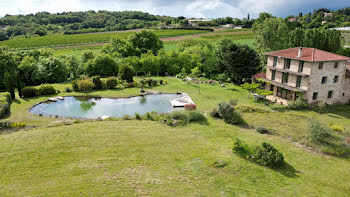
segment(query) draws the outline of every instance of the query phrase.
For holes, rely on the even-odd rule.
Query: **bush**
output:
[[[152,79],[147,79],[146,82],[150,88],[152,85]]]
[[[142,120],[142,117],[139,115],[141,114],[135,113],[135,119],[138,120]]]
[[[20,123],[12,123],[10,127],[13,128],[22,128],[26,126],[26,123],[22,122],[18,122]]]
[[[193,122],[206,121],[206,117],[202,114],[200,112],[192,111],[173,111],[173,112],[169,114],[165,117],[167,124],[173,126],[184,125],[190,122]]]
[[[34,97],[38,95],[38,89],[34,87],[24,87],[22,90],[22,94],[24,98],[29,97]]]
[[[251,112],[267,113],[272,112],[272,110],[267,108],[262,108],[251,105],[241,104],[243,105],[239,105],[234,108],[237,110],[242,112],[253,113]]]
[[[159,82],[161,86],[163,84],[163,80],[161,80]]]
[[[0,102],[0,118],[2,118],[10,112],[10,104],[6,102]]]
[[[131,88],[135,86],[133,82],[131,82],[127,84],[127,88]]]
[[[6,121],[0,121],[0,129],[4,129],[11,128],[11,126],[13,123],[14,122]]]
[[[108,79],[107,77],[106,84],[106,85],[108,89],[114,89],[118,84],[118,82],[116,78],[114,77],[109,77]]]
[[[80,91],[88,91],[93,89],[94,87],[94,83],[89,79],[82,79],[84,80],[79,80],[77,83],[79,92]]]
[[[237,99],[230,99],[229,104],[234,107],[237,106],[239,100]]]
[[[206,117],[201,113],[196,111],[188,111],[187,114],[188,118],[188,122],[204,121],[206,121]]]
[[[288,104],[288,108],[294,110],[299,110],[308,109],[310,107],[308,103],[306,103],[308,102],[304,100],[299,98],[300,99],[298,99],[295,101],[293,101]]]
[[[72,89],[68,87],[66,87],[65,91],[68,92],[72,92]]]
[[[331,136],[331,135],[328,130],[324,125],[319,122],[315,121],[310,121],[309,126],[309,138],[313,141],[318,143],[323,142],[329,137]]]
[[[278,151],[278,150],[268,143],[264,142],[261,146],[256,148],[255,150],[254,161],[259,164],[263,166],[272,167],[270,168],[280,167],[282,166],[284,162],[284,158],[283,154]]]
[[[79,91],[79,87],[77,81],[78,83],[78,80],[74,80],[72,83],[72,87],[74,91]]]
[[[210,116],[214,118],[220,118],[220,116],[217,109],[215,108],[210,112]]]
[[[221,118],[223,118],[224,121],[229,124],[243,124],[244,122],[244,121],[240,113],[236,111],[235,111],[233,107],[227,103],[223,102],[219,103],[218,113]]]
[[[339,132],[344,132],[344,128],[338,125],[333,125],[330,127],[332,131]]]
[[[56,94],[56,90],[53,86],[49,85],[44,85],[40,86],[39,90],[39,94],[42,95],[49,95]]]
[[[243,158],[248,159],[248,158],[252,153],[252,152],[249,146],[244,142],[238,138],[237,138],[234,143],[233,148],[233,152],[239,156]]]
[[[154,79],[153,79],[151,83],[152,83],[152,86],[156,86],[158,84],[158,80]]]
[[[130,66],[124,64],[124,65],[121,66],[119,70],[119,74],[122,80],[126,80],[128,82],[133,82],[134,80],[133,81],[134,72]]]
[[[92,80],[94,84],[94,89],[103,89],[103,83],[99,76],[96,76],[92,78]]]
[[[258,130],[256,131],[262,134],[268,134],[269,132],[269,130],[267,128],[263,127],[259,127],[255,130]]]
[[[196,110],[196,105],[194,104],[185,104],[184,109],[189,111],[194,110]]]
[[[146,112],[146,119],[149,120],[154,121],[154,119],[152,115],[148,112],[147,114]]]

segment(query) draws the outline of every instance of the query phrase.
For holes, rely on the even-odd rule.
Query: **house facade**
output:
[[[313,48],[296,47],[288,49],[271,52],[266,54],[268,58],[267,63],[266,76],[265,80],[269,82],[266,86],[266,89],[273,91],[273,96],[276,98],[281,98],[289,101],[293,101],[300,97],[308,101],[308,103],[326,102],[327,104],[344,103],[349,102],[350,96],[350,65],[347,64],[350,58]]]

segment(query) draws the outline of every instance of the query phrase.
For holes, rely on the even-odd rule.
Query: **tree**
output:
[[[249,78],[259,70],[260,64],[259,58],[257,53],[252,49],[246,45],[239,45],[235,44],[232,40],[225,39],[220,42],[216,55],[217,59],[218,65],[222,73],[224,72],[228,74],[232,82],[241,83],[244,78]]]
[[[52,57],[44,58],[43,57],[39,59],[38,64],[38,71],[37,78],[38,82],[43,83],[51,83],[64,82],[67,78],[68,72],[65,64],[61,59],[54,57]]]
[[[85,63],[91,59],[95,58],[94,57],[94,53],[91,51],[87,51],[85,52],[84,52],[82,56],[82,61],[81,59],[82,63]]]
[[[87,75],[92,76],[98,75],[99,76],[116,76],[118,73],[118,66],[116,62],[112,59],[110,55],[106,54],[99,54],[93,59],[91,59],[86,63],[85,68],[85,73],[86,71]]]
[[[141,54],[148,53],[146,52],[151,51],[154,55],[158,55],[159,50],[163,48],[163,42],[151,31],[142,30],[141,32],[137,32],[131,35],[125,41],[125,39],[118,36],[114,38],[111,39],[111,46],[107,51],[114,53],[115,52],[121,54],[122,57],[135,56],[141,56]]]
[[[21,79],[21,73],[19,70],[17,73],[16,79],[16,83],[18,91],[19,97],[22,97],[22,91],[23,85]]]
[[[266,58],[264,54],[265,53],[270,51],[274,51],[282,49],[288,48],[289,44],[288,39],[288,28],[284,20],[280,18],[267,18],[264,20],[258,20],[254,23],[253,28],[255,44],[257,50],[260,55],[262,61],[266,63]]]
[[[250,96],[251,92],[255,92],[261,85],[260,83],[247,83],[247,82],[243,84],[242,83],[241,87],[249,91],[248,98],[250,98]]]
[[[257,89],[256,92],[257,94],[263,96],[266,103],[266,97],[273,94],[273,91],[268,90],[264,89]]]
[[[7,52],[7,49],[2,47],[0,47],[0,76],[5,76],[5,72],[14,73],[16,68],[16,63],[14,57],[11,53]],[[5,83],[4,77],[0,77],[0,90],[4,90],[6,88]]]
[[[78,78],[82,73],[83,75],[84,70],[83,66],[80,63],[76,56],[72,55],[71,56],[65,57],[66,63],[67,66],[69,79],[74,79]]]
[[[303,40],[303,46],[307,47],[311,47],[335,53],[342,48],[342,41],[343,39],[341,35],[340,31],[336,30],[320,29],[307,29],[306,31],[305,29],[305,34]]]
[[[27,56],[23,58],[23,59],[18,67],[18,68],[21,73],[21,78],[22,80],[27,86],[32,85],[36,85],[41,82],[37,81],[37,77],[39,77],[37,71],[38,73],[38,68],[37,61],[31,56]]]
[[[133,82],[134,80],[133,81],[134,72],[131,67],[125,64],[121,66],[119,70],[119,74],[122,80],[126,80],[128,82]]]
[[[6,72],[4,75],[5,83],[6,87],[6,91],[10,93],[12,99],[15,99],[15,95],[14,82],[12,78],[12,77],[9,72]]]

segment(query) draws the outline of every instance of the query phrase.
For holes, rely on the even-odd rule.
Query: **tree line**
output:
[[[5,79],[11,78],[14,87],[18,87],[18,83],[13,82],[20,81],[20,87],[38,85],[46,83],[57,83],[84,77],[100,76],[102,77],[117,76],[125,70],[130,70],[133,75],[174,76],[182,73],[184,76],[195,71],[200,76],[216,79],[219,74],[219,78],[230,78],[231,81],[239,83],[245,78],[250,78],[250,76],[259,70],[260,66],[258,55],[254,50],[245,45],[241,46],[234,43],[230,40],[224,40],[220,42],[219,46],[215,46],[201,39],[184,42],[176,51],[168,51],[164,50],[162,41],[152,32],[144,30],[135,33],[126,38],[118,37],[113,38],[110,44],[105,45],[98,54],[88,50],[79,58],[73,55],[63,55],[56,57],[47,49],[24,51],[9,51],[4,48],[0,48],[0,76],[7,76],[4,78],[0,78],[0,90],[12,91],[7,88],[8,84]]]
[[[253,26],[254,37],[256,50],[260,55],[261,59],[265,62],[266,58],[263,54],[267,52],[279,50],[294,47],[300,47],[298,46],[316,48],[327,51],[343,55],[348,56],[350,55],[350,50],[343,47],[344,41],[340,31],[336,30],[320,28],[307,29],[302,27],[290,26],[288,21],[281,18],[277,18],[267,13],[261,13],[259,17],[255,22]]]

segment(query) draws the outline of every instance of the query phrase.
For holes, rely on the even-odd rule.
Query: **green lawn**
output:
[[[193,123],[182,127],[169,127],[159,122],[130,120],[108,121],[88,121],[77,124],[68,119],[41,117],[29,113],[28,109],[36,103],[50,97],[41,97],[15,100],[12,104],[9,120],[22,121],[35,128],[0,134],[0,196],[120,196],[250,196],[348,196],[350,189],[350,160],[323,154],[300,144],[306,136],[308,119],[313,118],[324,122],[327,126],[336,123],[346,128],[350,128],[350,106],[346,105],[330,107],[323,115],[313,111],[291,111],[279,105],[267,106],[248,98],[248,93],[240,87],[230,84],[223,88],[219,84],[213,85],[204,84],[200,86],[200,94],[197,87],[173,78],[166,78],[169,84],[152,88],[164,92],[187,92],[197,105],[199,111],[207,113],[221,101],[227,101],[232,98],[239,98],[239,104],[247,104],[275,110],[269,113],[244,113],[243,115],[248,124],[267,127],[274,131],[274,135],[262,135],[251,129],[226,124],[222,121],[208,117],[209,125]],[[238,137],[253,145],[258,145],[264,141],[271,143],[284,154],[288,166],[278,170],[266,168],[237,157],[231,150],[234,140]],[[88,93],[92,95],[122,97],[137,95],[140,88],[130,88],[132,89],[96,91]],[[223,168],[215,168],[212,164],[217,161],[224,161],[229,164]],[[71,84],[55,84],[56,88],[62,91]],[[60,96],[77,95],[82,93],[61,93]]]

